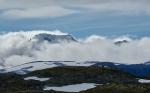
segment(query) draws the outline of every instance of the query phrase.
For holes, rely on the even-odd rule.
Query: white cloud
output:
[[[20,18],[18,19],[25,18],[39,18],[56,17],[63,16],[75,13],[84,12],[108,12],[117,14],[138,15],[150,15],[150,1],[148,0],[0,0],[0,16],[3,18],[15,19]]]
[[[112,11],[120,13],[125,13],[129,14],[132,13],[134,14],[145,13],[149,14],[150,12],[149,13],[150,8],[149,10],[150,7],[149,6],[150,2],[146,0],[141,0],[143,1],[139,0],[114,0],[116,1],[112,0],[106,0],[106,2],[92,3],[94,4],[90,3],[92,4],[86,4],[81,7],[87,7],[85,8],[92,9],[97,11],[106,12],[112,12]]]
[[[29,18],[41,18],[45,17],[43,18],[54,17],[58,17],[67,15],[77,12],[69,9],[66,9],[62,7],[56,6],[52,6],[54,7],[48,7],[36,8],[32,9],[34,8],[28,9],[10,9],[4,12],[3,12],[1,16],[4,18],[16,19]]]
[[[54,32],[46,31],[30,31],[22,32],[24,31],[20,32],[11,32],[3,34],[0,35],[0,64],[8,66],[12,65],[16,65],[32,61],[45,60],[64,60],[85,61],[93,60],[104,61],[108,61],[122,63],[126,63],[130,64],[141,63],[148,61],[150,61],[150,48],[149,50],[150,44],[150,38],[146,37],[141,39],[137,39],[135,40],[127,38],[127,39],[131,40],[130,42],[119,46],[114,44],[114,40],[122,40],[119,38],[120,39],[110,39],[106,37],[94,36],[88,37],[88,38],[80,41],[80,43],[56,44],[50,44],[46,42],[41,43],[43,44],[36,45],[37,49],[33,46],[33,42],[30,42],[30,39],[35,35],[41,33],[58,34],[56,35],[66,34],[59,31]],[[125,37],[122,38],[125,39]]]

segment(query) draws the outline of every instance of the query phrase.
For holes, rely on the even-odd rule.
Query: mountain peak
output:
[[[127,40],[118,40],[120,41],[115,41],[114,44],[119,45],[126,44],[124,43],[129,43],[129,41]]]
[[[73,42],[77,42],[77,40],[75,40],[72,36],[68,34],[64,35],[58,35],[43,33],[41,33],[36,35],[32,38],[35,40],[39,42],[48,41],[50,43],[64,43]]]

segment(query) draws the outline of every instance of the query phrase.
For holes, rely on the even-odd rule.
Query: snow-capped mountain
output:
[[[44,33],[41,33],[36,35],[30,40],[36,40],[34,41],[41,42],[46,41],[52,43],[66,43],[73,42],[77,42],[77,40],[76,40],[70,35],[69,34],[65,35],[56,35]]]

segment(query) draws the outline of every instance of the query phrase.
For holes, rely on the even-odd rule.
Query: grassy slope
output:
[[[0,91],[3,91],[3,93],[64,93],[66,92],[47,91],[42,91],[43,86],[46,85],[53,85],[58,86],[71,84],[86,83],[102,83],[105,85],[97,86],[96,88],[81,92],[79,93],[149,93],[150,89],[150,84],[138,84],[136,78],[130,74],[123,72],[119,70],[107,68],[97,67],[55,67],[57,68],[52,68],[43,70],[35,71],[22,76],[20,75],[10,73],[4,74],[0,74]],[[52,78],[48,81],[44,82],[39,82],[34,80],[24,81],[23,78],[29,76],[48,77]]]
[[[135,77],[128,73],[123,72],[119,70],[107,68],[95,67],[55,67],[57,68],[52,68],[43,70],[41,71],[42,70],[32,72],[26,75],[27,76],[31,76],[46,77],[50,77],[51,79],[47,82],[45,83],[56,85],[64,85],[80,83],[88,82],[89,83],[112,83],[110,82],[117,83],[135,83],[136,81]]]
[[[112,83],[114,84],[105,85],[96,87],[96,88],[81,92],[79,93],[149,93],[150,91],[150,84],[116,84]]]

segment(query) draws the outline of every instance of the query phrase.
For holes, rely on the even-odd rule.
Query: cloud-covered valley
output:
[[[96,61],[106,61],[122,63],[134,64],[138,63],[142,63],[148,61],[150,61],[150,39],[149,37],[145,37],[140,39],[132,39],[128,37],[123,37],[113,38],[115,39],[105,37],[97,36],[93,35],[86,38],[77,38],[78,42],[62,43],[50,43],[45,41],[41,43],[36,43],[32,40],[34,36],[38,34],[43,33],[58,35],[67,35],[67,33],[63,33],[59,31],[52,31],[54,32],[48,31],[21,31],[19,32],[12,32],[4,33],[0,35],[0,65],[9,66],[13,66],[33,61],[40,61],[38,60],[50,61],[54,60],[56,61],[60,60],[65,61],[91,61],[89,60]],[[127,40],[128,42],[117,45],[113,42],[121,41],[123,40]]]

